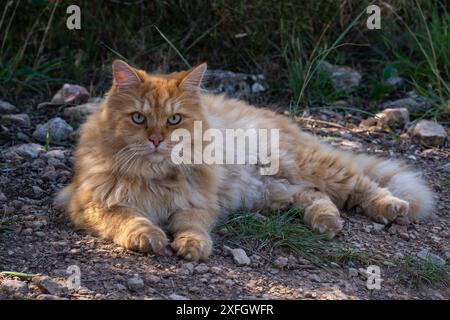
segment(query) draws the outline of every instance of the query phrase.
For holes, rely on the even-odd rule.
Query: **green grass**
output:
[[[400,268],[398,275],[399,280],[406,284],[410,286],[417,287],[422,285],[439,284],[446,286],[450,285],[449,279],[450,275],[450,271],[447,265],[441,266],[429,261],[424,260],[411,256],[406,256],[403,261],[397,262]]]
[[[265,216],[267,218],[263,219],[244,209],[235,213],[228,219],[223,221],[216,226],[216,230],[223,231],[242,241],[249,241],[254,244],[259,245],[261,244],[268,245],[270,250],[277,247],[286,247],[295,251],[315,265],[329,269],[329,263],[332,262],[340,264],[353,264],[365,266],[376,260],[376,257],[368,252],[354,248],[335,240],[329,240],[327,236],[316,233],[302,223],[301,210],[294,208],[280,212],[273,212]]]

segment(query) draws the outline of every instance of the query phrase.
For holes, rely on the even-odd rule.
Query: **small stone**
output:
[[[57,159],[62,160],[66,157],[65,156],[64,150],[60,150],[56,149],[57,150],[51,150],[44,153],[43,156],[48,159],[54,158]]]
[[[198,264],[200,265],[197,265],[194,269],[196,273],[203,274],[208,272],[209,271],[209,267],[207,265],[203,264]]]
[[[283,268],[287,266],[289,261],[289,259],[285,257],[279,256],[281,257],[279,257],[274,261],[274,265],[277,267],[282,269]]]
[[[29,116],[26,114],[13,114],[9,115],[3,115],[0,119],[0,124],[9,127],[15,126],[16,127],[28,127],[32,124],[31,123]]]
[[[383,128],[404,129],[409,121],[409,113],[408,109],[404,108],[390,108],[383,110],[383,112],[377,114],[376,116],[378,120],[378,124]]]
[[[7,197],[3,194],[5,193],[0,192],[0,201],[4,202],[7,201]]]
[[[181,267],[181,272],[184,274],[189,275],[193,274],[194,270],[194,264],[190,262],[186,263],[183,263]]]
[[[69,107],[64,109],[62,114],[65,119],[70,122],[72,122],[81,123],[85,121],[88,116],[98,109],[100,105],[97,103],[87,103],[76,106]]]
[[[172,300],[189,300],[189,298],[185,297],[185,296],[174,293],[170,295],[169,294],[169,299]]]
[[[73,128],[62,119],[58,117],[56,117],[43,124],[38,125],[36,129],[33,134],[34,138],[39,141],[44,142],[47,140],[47,134],[49,135],[50,141],[54,141],[59,142],[69,139],[69,138],[73,131]]]
[[[412,131],[412,137],[422,145],[426,147],[435,147],[443,145],[447,139],[447,133],[445,129],[439,124],[433,121],[427,120],[420,120],[415,126]]]
[[[249,265],[251,262],[250,258],[249,258],[244,250],[240,248],[232,249],[228,248],[228,250],[231,254],[233,257],[234,262],[239,266],[242,266]]]
[[[23,144],[18,146],[14,146],[9,148],[5,151],[5,157],[10,158],[37,158],[41,152],[45,151],[44,147],[42,145],[33,143],[26,143],[28,144]]]
[[[43,194],[44,190],[37,186],[32,186],[33,193],[38,196],[42,194]]]
[[[358,270],[355,268],[349,268],[348,270],[350,278],[351,277],[357,277],[358,275]]]
[[[446,264],[446,262],[444,259],[437,255],[433,253],[431,253],[428,249],[424,249],[417,253],[417,256],[422,259],[438,265],[440,265],[442,266]]]
[[[400,232],[399,235],[399,237],[405,240],[409,240],[410,238],[409,234],[406,232]]]
[[[349,67],[343,66],[332,65],[330,62],[323,61],[320,66],[322,70],[330,76],[331,82],[333,86],[336,90],[344,91],[348,91],[357,87],[360,83],[362,78],[361,74],[357,71]]]
[[[393,86],[400,86],[404,83],[404,79],[402,77],[396,76],[390,76],[385,82],[390,85]]]
[[[372,223],[374,233],[379,233],[383,231],[385,227],[385,225],[377,223]]]
[[[310,277],[311,281],[318,283],[322,282],[321,281],[321,278],[317,275],[316,274],[312,274]]]
[[[155,275],[149,274],[150,275],[146,275],[146,281],[150,282],[151,283],[159,283],[161,280],[161,278]]]
[[[0,113],[1,115],[12,114],[18,113],[19,111],[15,106],[6,101],[2,100],[0,100]]]
[[[205,81],[205,86],[208,91],[215,94],[224,93],[229,96],[235,98],[247,98],[266,90],[265,77],[262,75],[254,75],[239,73],[223,70],[209,70],[208,72],[207,81]]]
[[[115,286],[117,290],[122,291],[128,290],[127,289],[123,284],[117,283]]]
[[[61,285],[54,281],[48,276],[34,276],[32,280],[33,284],[34,284],[44,293],[52,295],[58,296],[64,293],[66,288],[62,287]]]
[[[10,279],[5,279],[0,285],[0,292],[1,292],[7,295],[14,296],[21,295],[25,295],[29,292],[27,283],[22,281]]]
[[[127,287],[132,291],[138,291],[143,289],[144,287],[144,283],[143,279],[136,275],[133,277],[128,279],[127,282]]]
[[[78,104],[87,102],[90,97],[89,92],[83,87],[79,85],[71,84],[66,83],[54,96],[51,101],[52,104]]]

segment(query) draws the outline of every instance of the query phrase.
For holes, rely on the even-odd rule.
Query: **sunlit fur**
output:
[[[168,234],[174,237],[169,246],[182,257],[192,260],[204,260],[210,255],[212,248],[210,229],[221,213],[225,214],[245,204],[250,210],[277,209],[293,206],[303,208],[305,223],[318,232],[334,236],[343,228],[343,222],[339,214],[339,209],[359,208],[374,220],[383,223],[395,220],[423,217],[432,210],[432,193],[419,176],[401,163],[365,155],[356,155],[335,149],[301,130],[289,118],[266,109],[253,107],[242,101],[200,93],[199,86],[206,64],[189,71],[162,75],[149,74],[115,61],[114,82],[99,111],[91,116],[84,125],[76,152],[73,182],[59,194],[58,203],[66,207],[74,224],[78,227],[92,231],[129,249],[146,252],[168,253]],[[172,146],[169,136],[174,129],[185,128],[193,134],[193,120],[202,120],[203,129],[248,128],[280,129],[280,165],[278,175],[261,177],[257,165],[175,165],[170,158]],[[157,132],[165,139],[156,150],[148,138]],[[173,126],[167,124],[167,119],[176,112],[184,117],[180,124]],[[130,116],[137,111],[147,118],[143,125],[134,124]]]

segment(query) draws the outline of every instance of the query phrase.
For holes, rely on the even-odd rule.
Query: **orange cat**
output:
[[[113,64],[113,84],[98,112],[90,116],[83,127],[75,158],[74,177],[72,183],[61,192],[57,200],[67,208],[74,225],[92,231],[129,249],[146,252],[167,253],[169,242],[166,231],[174,236],[170,246],[181,256],[190,260],[203,260],[208,258],[212,249],[210,230],[220,214],[240,208],[243,202],[251,209],[295,207],[303,207],[305,223],[315,230],[333,237],[344,227],[338,210],[360,207],[364,213],[376,221],[386,223],[400,217],[404,219],[422,217],[432,210],[432,194],[422,179],[399,162],[343,152],[319,141],[314,136],[303,132],[288,118],[265,109],[255,108],[242,101],[200,93],[200,85],[207,66],[203,63],[192,70],[165,75],[151,74],[132,68],[124,62],[115,60]],[[279,163],[276,175],[261,175],[259,164],[176,164],[170,156],[177,142],[170,137],[177,130],[194,134],[194,121],[201,121],[203,133],[210,129],[279,129]],[[193,145],[193,141],[183,142]]]

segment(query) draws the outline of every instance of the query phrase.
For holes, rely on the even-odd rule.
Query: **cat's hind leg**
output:
[[[294,195],[294,204],[304,209],[304,222],[314,230],[322,234],[326,234],[331,238],[333,237],[341,231],[343,227],[343,221],[340,216],[339,210],[329,197],[329,196],[315,188],[307,187],[302,189]]]

